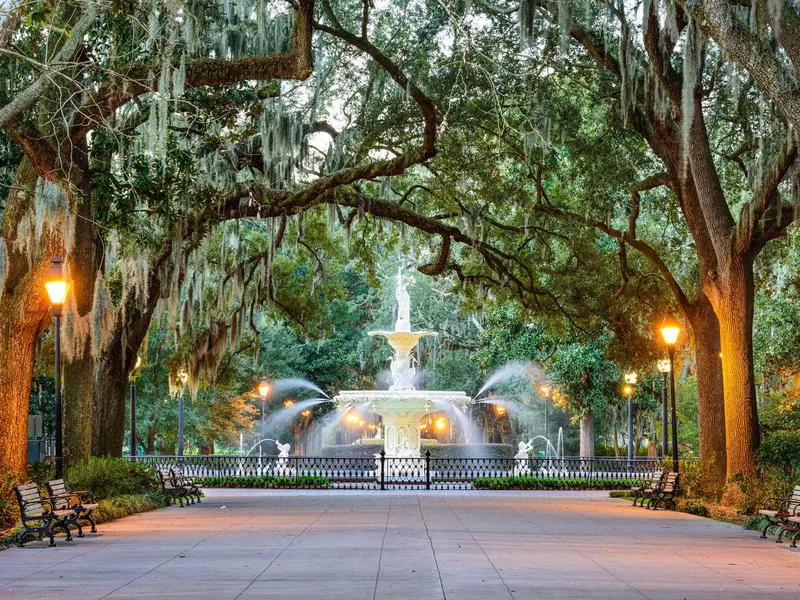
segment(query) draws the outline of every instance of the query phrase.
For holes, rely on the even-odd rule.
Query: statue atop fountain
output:
[[[421,457],[420,421],[434,405],[453,404],[464,406],[470,401],[464,392],[446,391],[417,391],[413,385],[418,363],[413,354],[420,338],[438,336],[436,331],[413,331],[411,325],[411,305],[406,276],[399,269],[396,281],[395,298],[397,302],[397,316],[393,330],[369,331],[368,335],[385,337],[392,349],[390,360],[391,383],[388,390],[343,390],[334,399],[340,407],[369,403],[371,411],[379,414],[382,418],[384,449],[388,458],[412,458]]]
[[[370,331],[368,335],[385,337],[393,350],[393,354],[390,358],[390,370],[392,377],[392,383],[389,388],[393,391],[400,390],[414,390],[413,380],[416,370],[412,363],[413,358],[412,353],[419,339],[423,337],[438,336],[438,332],[430,331],[412,331],[410,320],[410,298],[402,270],[398,270],[397,285],[395,295],[398,304],[397,317],[394,330],[390,331]]]

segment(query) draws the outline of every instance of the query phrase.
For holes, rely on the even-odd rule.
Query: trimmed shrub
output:
[[[476,478],[473,482],[473,488],[478,489],[503,490],[511,489],[528,490],[623,490],[639,484],[641,480],[634,478],[619,479],[613,478],[595,478],[591,479],[581,478],[562,478],[514,476],[512,477],[484,477]]]
[[[703,502],[696,500],[688,500],[684,502],[679,502],[678,510],[691,514],[703,517],[709,517],[709,509]]]
[[[70,468],[66,471],[66,480],[70,488],[91,491],[97,500],[118,496],[141,495],[158,492],[160,487],[154,471],[143,465],[122,458],[108,457],[90,457],[88,461]]]
[[[0,532],[10,528],[19,520],[19,512],[17,503],[13,489],[14,486],[24,482],[24,480],[15,474],[8,470],[0,467]]]
[[[328,478],[323,476],[313,476],[305,475],[296,477],[278,477],[265,475],[261,476],[235,477],[231,476],[219,476],[200,478],[196,482],[206,487],[235,488],[330,488],[330,482]]]

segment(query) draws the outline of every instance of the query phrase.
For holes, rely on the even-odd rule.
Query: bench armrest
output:
[[[777,498],[767,498],[764,502],[762,508],[764,510],[779,510],[782,504],[783,504],[787,501],[785,499]]]

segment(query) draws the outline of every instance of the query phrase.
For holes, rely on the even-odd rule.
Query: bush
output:
[[[691,514],[704,517],[709,517],[709,509],[703,502],[696,500],[690,500],[692,499],[681,502],[679,500],[678,510]]]
[[[716,478],[714,466],[715,460],[713,457],[701,460],[685,460],[680,462],[681,478],[681,485],[684,495],[689,498],[702,499],[711,502],[718,502],[722,494],[723,489],[719,484]],[[667,468],[671,468],[671,460],[669,464]]]
[[[761,467],[781,469],[791,476],[800,466],[800,431],[781,430],[773,432],[762,440],[757,456]]]
[[[122,458],[106,457],[90,457],[88,461],[67,469],[66,480],[70,488],[91,491],[97,500],[118,496],[141,495],[158,492],[160,487],[154,472],[143,465]]]
[[[478,477],[473,482],[473,488],[478,489],[505,490],[510,489],[541,490],[623,490],[639,484],[641,480],[633,478],[624,479],[608,478],[595,478],[591,479],[581,478],[561,478],[543,477],[513,476],[511,477]]]
[[[13,489],[14,486],[25,482],[19,476],[4,468],[0,467],[0,532],[10,528],[19,520],[19,512],[17,503]]]
[[[104,522],[124,517],[133,514],[161,508],[166,505],[165,499],[161,493],[151,493],[141,495],[126,495],[110,497],[100,501],[98,509],[96,511],[97,517],[97,522]]]
[[[250,476],[244,477],[222,476],[200,478],[196,481],[202,485],[208,487],[239,488],[326,488],[330,487],[330,482],[328,478],[323,476],[311,476],[305,475],[296,477],[278,477],[267,475],[263,476]]]

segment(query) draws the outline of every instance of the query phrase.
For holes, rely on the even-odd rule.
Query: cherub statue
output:
[[[514,458],[519,459],[529,459],[529,453],[533,450],[533,446],[532,441],[529,440],[528,442],[520,441],[518,444],[518,451]]]
[[[288,443],[283,444],[276,440],[275,442],[277,449],[279,453],[278,458],[286,458],[289,456],[289,452],[291,447],[292,446]]]

